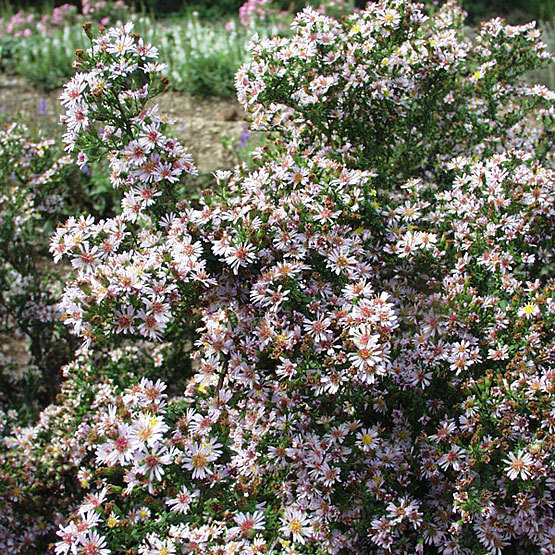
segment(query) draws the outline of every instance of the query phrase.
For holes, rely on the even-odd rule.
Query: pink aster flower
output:
[[[530,467],[533,465],[534,461],[531,455],[520,449],[516,455],[509,453],[508,457],[503,460],[508,465],[505,469],[508,477],[513,481],[519,477],[523,480],[527,480],[531,475]]]
[[[230,265],[234,274],[237,274],[240,267],[244,267],[255,259],[254,253],[255,251],[254,247],[250,244],[243,242],[228,249],[228,253],[225,258],[225,262]]]
[[[137,469],[144,475],[154,476],[157,480],[161,480],[164,474],[164,470],[163,466],[172,463],[172,453],[168,452],[167,449],[157,447],[149,451],[146,447],[137,455],[137,460],[140,464]]]
[[[184,458],[184,463],[183,465],[185,469],[192,471],[192,478],[202,479],[212,473],[208,466],[210,462],[209,453],[203,446],[199,446],[197,443],[193,443],[191,447],[190,454]]]
[[[446,470],[451,466],[453,470],[457,471],[461,469],[461,463],[463,462],[466,455],[466,451],[461,447],[457,445],[452,445],[450,450],[439,459],[438,463],[440,467]]]
[[[93,531],[87,531],[86,535],[81,539],[82,546],[80,552],[84,555],[110,555],[111,551],[106,546],[106,541],[104,537],[99,535],[95,530]]]
[[[265,526],[265,517],[263,511],[256,511],[253,513],[239,513],[232,518],[237,525],[238,526],[233,527],[228,530],[228,534],[232,538],[237,536],[248,537],[256,530],[264,530]]]
[[[177,512],[183,514],[187,514],[189,510],[190,505],[195,499],[199,497],[200,493],[198,490],[191,492],[183,485],[180,490],[177,494],[175,498],[170,499],[165,502],[170,507],[171,511]]]

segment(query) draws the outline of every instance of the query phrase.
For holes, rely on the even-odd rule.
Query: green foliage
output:
[[[109,171],[105,163],[92,163],[81,171],[75,166],[71,178],[72,182],[76,185],[73,191],[72,197],[75,204],[82,210],[94,215],[99,218],[112,216],[119,212],[119,204],[121,200],[121,192],[113,188],[109,180]]]
[[[205,23],[196,14],[192,13],[177,21],[170,22],[166,26],[145,16],[135,18],[136,27],[149,42],[158,44],[161,62],[167,63],[171,89],[199,96],[215,96],[230,98],[235,96],[234,74],[247,57],[246,47],[249,39],[249,32],[239,26],[228,30],[220,23]],[[0,41],[3,69],[22,75],[35,86],[49,90],[57,88],[75,72],[72,67],[75,51],[85,47],[82,30],[79,25],[54,31],[49,36],[34,36],[24,40],[7,37]],[[278,31],[276,29],[259,29],[260,35],[266,36]]]
[[[16,54],[17,50],[21,43],[20,40],[11,36],[0,37],[0,70],[9,73],[15,73],[15,66],[17,58]]]
[[[191,57],[190,62],[186,68],[187,72],[182,77],[183,82],[187,83],[184,89],[194,95],[203,96],[215,95],[224,98],[232,98],[236,95],[233,85],[233,78],[236,71],[241,65],[240,61],[231,57],[228,58],[220,56],[217,52],[209,52],[203,53],[199,52],[196,56]]]
[[[226,30],[222,24],[209,24],[202,22],[196,15],[192,14],[185,19],[164,29],[156,26],[148,19],[139,20],[137,27],[142,31],[149,42],[157,42],[161,61],[168,64],[168,72],[170,79],[170,85],[173,89],[200,96],[218,96],[230,98],[235,95],[234,74],[246,58],[247,33],[242,29]]]
[[[246,123],[239,137],[226,136],[222,138],[222,143],[225,149],[234,154],[237,163],[242,165],[247,168],[255,168],[257,164],[264,147],[269,148],[271,144],[266,134],[257,132],[251,133]]]
[[[96,164],[82,171],[65,156],[54,140],[36,134],[20,123],[2,123],[0,135],[0,336],[5,347],[0,353],[0,410],[15,409],[23,422],[31,422],[41,408],[54,400],[62,377],[59,369],[72,358],[77,343],[59,321],[56,306],[70,271],[68,265],[56,271],[52,267],[48,250],[48,240],[60,219],[85,212],[101,217],[113,215],[121,194],[110,186],[106,166],[102,164]]]
[[[182,14],[194,11],[198,12],[201,17],[208,18],[237,15],[236,14],[243,1],[241,0],[208,0],[203,2],[199,0],[139,0],[131,3],[137,7],[144,6],[156,16],[166,16],[170,14]]]
[[[74,73],[72,65],[76,50],[84,48],[85,44],[80,26],[66,27],[59,31],[54,31],[48,36],[34,36],[20,42],[14,52],[16,58],[13,62],[14,71],[23,76],[33,85],[49,90],[60,87],[63,82]]]
[[[505,18],[510,24],[520,24],[534,20],[550,21],[555,15],[555,2],[552,0],[459,0],[459,3],[468,14],[468,23],[475,26],[479,25],[481,21],[498,16]],[[439,3],[435,0],[423,0],[424,3],[435,8]],[[362,7],[360,2],[356,2],[358,7]]]
[[[53,141],[33,137],[23,125],[11,124],[0,131],[0,321],[2,332],[11,342],[10,355],[0,357],[0,381],[5,397],[0,400],[0,404],[21,410],[28,417],[44,403],[52,401],[61,377],[59,373],[60,366],[71,358],[72,343],[66,331],[59,324],[55,309],[55,304],[63,286],[63,276],[52,273],[45,261],[48,255],[46,242],[60,216],[68,213],[66,178],[71,160],[61,156]]]

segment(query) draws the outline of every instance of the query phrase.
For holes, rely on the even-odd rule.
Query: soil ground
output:
[[[237,102],[215,98],[197,99],[182,93],[170,91],[162,94],[156,100],[159,104],[161,113],[176,121],[173,127],[173,134],[181,140],[192,155],[201,173],[232,167],[235,161],[233,153],[223,147],[222,138],[238,139],[243,128],[242,109]],[[58,99],[61,90],[46,92],[33,88],[21,78],[14,76],[0,75],[0,119],[11,119],[20,114],[28,125],[40,129],[48,136],[61,135],[62,129],[58,122],[61,109]]]

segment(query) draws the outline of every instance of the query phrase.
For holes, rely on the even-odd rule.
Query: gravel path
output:
[[[177,121],[173,128],[174,134],[181,139],[193,156],[200,172],[205,173],[220,169],[232,167],[235,161],[233,155],[222,146],[222,138],[227,136],[238,140],[243,128],[242,113],[241,107],[235,102],[215,98],[199,99],[177,92],[168,92],[159,96],[156,100],[160,105],[160,112]],[[40,129],[48,136],[59,136],[62,131],[57,122],[60,113],[59,90],[45,92],[34,88],[25,82],[22,78],[0,74],[0,121],[13,118],[20,114],[28,125]]]

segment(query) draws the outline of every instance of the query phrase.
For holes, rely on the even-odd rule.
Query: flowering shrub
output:
[[[416,5],[388,0],[339,22],[308,9],[296,17],[293,37],[252,41],[253,60],[236,75],[239,97],[251,114],[253,128],[268,132],[267,144],[254,152],[253,165],[215,174],[215,183],[198,202],[187,201],[187,179],[196,169],[179,143],[167,135],[165,119],[149,101],[165,86],[156,52],[126,25],[95,36],[92,48],[78,57],[78,72],[63,91],[65,145],[81,165],[107,157],[112,185],[122,191],[121,213],[112,219],[72,218],[58,228],[49,247],[56,260],[67,259],[75,270],[61,300],[63,318],[90,353],[77,360],[65,387],[72,391],[52,411],[75,407],[72,422],[62,433],[78,456],[66,470],[81,481],[60,505],[60,518],[70,516],[58,527],[55,553],[307,553],[453,553],[552,552],[555,542],[553,434],[555,371],[551,331],[554,319],[554,174],[549,154],[552,148],[553,93],[542,87],[523,87],[517,76],[548,58],[532,26],[508,27],[496,20],[485,25],[474,44],[461,33],[462,13],[450,2],[430,18]],[[128,341],[163,345],[132,363],[97,365],[86,362]],[[6,459],[15,467],[18,454],[8,441]],[[15,516],[4,534],[12,539]]]
[[[264,22],[277,21],[280,29],[288,28],[288,25],[291,19],[291,14],[287,11],[280,11],[273,6],[271,0],[247,0],[239,9],[239,17],[241,24],[245,27],[249,27],[253,25],[257,22],[260,23]]]
[[[39,17],[33,12],[25,13],[22,9],[14,14],[6,21],[0,20],[0,37],[11,36],[18,38],[28,38],[37,34],[49,34],[54,30],[63,28],[85,20],[90,20],[106,25],[113,24],[128,17],[132,9],[121,0],[116,0],[115,2],[102,0],[95,2],[84,0],[82,4],[82,13],[78,13],[77,7],[71,4],[63,4],[53,8],[52,13],[46,13]]]
[[[553,232],[555,183],[553,170],[542,167],[528,151],[514,151],[477,162],[461,157],[443,165],[451,185],[435,191],[419,181],[406,183],[412,200],[399,205],[386,217],[393,240],[386,248],[403,261],[392,281],[392,291],[405,315],[393,348],[398,354],[394,362],[395,380],[401,391],[421,390],[427,404],[415,425],[412,446],[420,461],[420,477],[435,484],[430,491],[438,510],[450,515],[444,528],[435,522],[427,542],[449,541],[452,551],[475,534],[475,548],[500,553],[517,541],[529,551],[541,547],[546,554],[554,548],[553,509],[541,502],[552,495],[553,451],[550,438],[554,409],[554,347],[547,330],[553,326],[554,300]],[[389,525],[385,534],[376,530],[376,544],[391,542],[400,531]],[[413,278],[400,278],[400,272]]]
[[[52,140],[41,138],[34,140],[22,124],[11,124],[0,132],[0,318],[3,341],[12,343],[10,352],[3,353],[0,360],[2,395],[0,402],[5,407],[38,409],[34,404],[40,399],[53,400],[58,384],[59,367],[71,357],[68,333],[60,326],[56,306],[63,287],[63,275],[58,276],[48,268],[47,238],[60,218],[67,215],[69,203],[66,176],[71,157],[60,155]],[[23,399],[30,402],[22,404]]]

